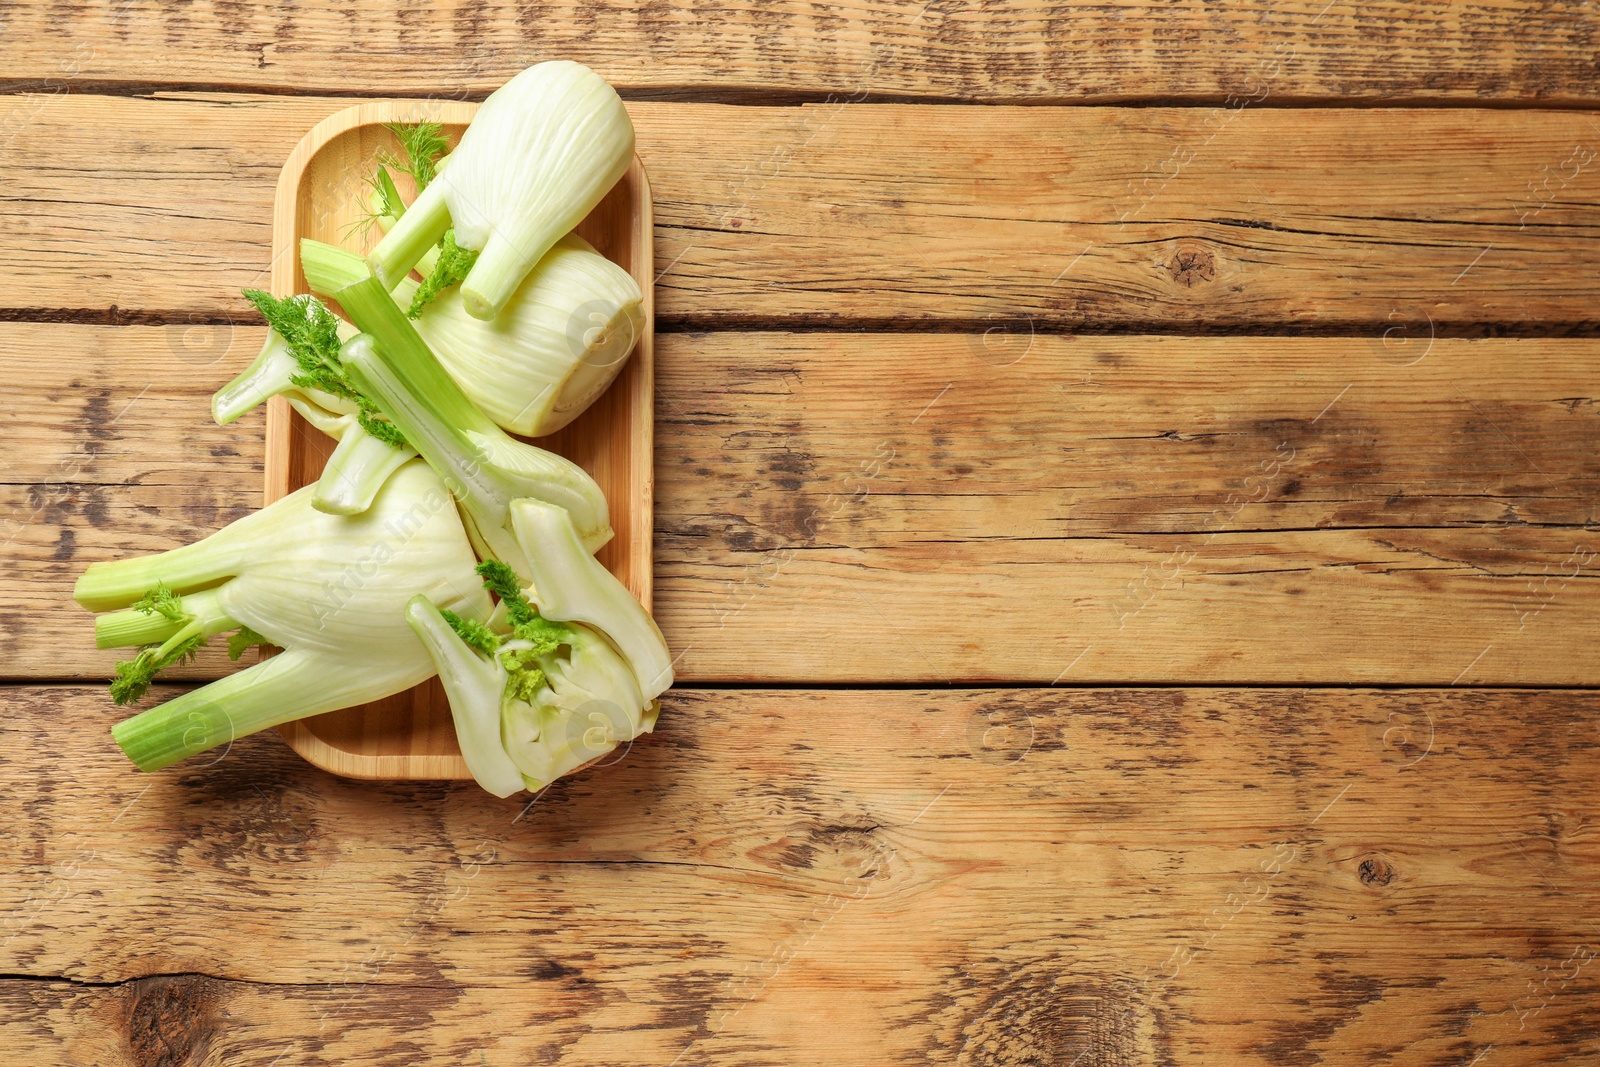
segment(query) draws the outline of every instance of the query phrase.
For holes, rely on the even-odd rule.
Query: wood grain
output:
[[[1584,342],[1442,341],[1393,346],[1346,340],[1037,338],[1008,350],[1017,363],[997,368],[978,338],[763,335],[762,357],[744,337],[712,336],[664,373],[659,454],[658,613],[687,677],[755,681],[780,668],[797,681],[1058,681],[1352,682],[1594,684],[1583,657],[1561,662],[1561,630],[1594,620],[1599,426],[1591,395],[1593,359]]]
[[[1592,113],[1373,109],[1293,111],[1252,108],[1002,108],[823,104],[800,107],[725,107],[631,103],[657,203],[657,314],[665,327],[835,325],[1182,331],[1204,330],[1339,331],[1371,337],[1490,331],[1553,334],[1595,327],[1600,284],[1592,268],[1592,245],[1600,226],[1600,122]],[[301,134],[350,100],[159,94],[155,99],[53,96],[14,131],[7,199],[0,202],[0,229],[11,235],[17,264],[4,298],[10,317],[94,317],[99,321],[250,319],[238,289],[264,283],[270,255],[271,192],[280,166]]]
[[[0,581],[0,677],[108,676],[125,651],[95,651],[91,616],[71,602],[71,587],[89,561],[155,552],[195,541],[260,508],[263,418],[257,413],[224,428],[213,424],[210,394],[250,364],[264,339],[264,329],[182,324],[127,329],[36,324],[0,325],[0,354],[12,392],[7,418],[0,419],[0,454],[5,455],[5,476],[0,488],[0,540],[7,563]],[[175,669],[179,676],[215,676],[228,668],[221,646],[202,652],[194,665]]]
[[[11,253],[0,337],[10,401],[0,434],[0,768],[0,1047],[15,1064],[873,1064],[1562,1065],[1600,1060],[1597,799],[1600,691],[1469,688],[1502,684],[1592,686],[1600,540],[1596,341],[1547,339],[1599,329],[1600,125],[1596,105],[1594,20],[1585,5],[1340,3],[786,3],[453,0],[445,5],[13,0],[0,13],[0,227]],[[656,609],[679,661],[658,729],[607,768],[560,781],[528,807],[461,784],[355,783],[310,768],[270,733],[149,777],[133,771],[107,736],[119,716],[100,686],[15,683],[104,677],[111,665],[67,594],[85,563],[189,542],[255,508],[262,476],[261,417],[211,426],[208,395],[256,352],[262,333],[237,290],[268,283],[273,183],[302,133],[361,95],[479,97],[529,61],[560,56],[590,62],[627,94],[655,189],[660,344]],[[1194,682],[1381,684],[1382,688],[1184,688]],[[929,687],[855,691],[797,686],[898,683]],[[175,679],[230,669],[214,652]],[[792,689],[694,689],[761,679]],[[960,689],[962,681],[1072,687]]]
[[[658,350],[656,609],[685,681],[1320,682],[1595,684],[1586,638],[1597,619],[1600,412],[1593,401],[1593,340],[1442,340],[1410,347],[1332,339],[1040,338],[1005,367],[981,337],[764,333],[664,336]],[[193,350],[217,352],[214,364],[186,365],[173,328],[10,324],[0,327],[18,417],[0,425],[0,450],[15,458],[0,500],[15,566],[0,586],[1,674],[15,678],[104,676],[114,655],[91,650],[87,616],[69,602],[71,582],[85,563],[190,541],[257,506],[260,415],[223,429],[208,424],[208,393],[254,356],[261,332],[242,327]],[[62,369],[63,351],[82,357],[76,377]]]
[[[1505,1065],[1576,1063],[1600,1054],[1589,1006],[1600,993],[1595,931],[1600,700],[1594,693],[1160,690],[672,693],[658,730],[607,771],[561,781],[528,810],[465,785],[381,785],[336,779],[303,765],[269,734],[149,777],[129,769],[104,735],[114,713],[87,689],[18,687],[0,693],[0,757],[7,765],[5,864],[0,1033],[14,1062],[143,1064],[161,1047],[178,1063],[516,1062],[919,1063],[1369,1063],[1462,1064],[1484,1051]]]
[[[842,0],[832,4],[601,3],[590,0],[471,0],[397,7],[379,2],[169,5],[151,0],[96,0],[67,7],[47,0],[13,0],[0,48],[7,79],[135,87],[179,83],[259,89],[405,95],[487,93],[529,63],[554,58],[585,61],[626,92],[700,99],[757,99],[777,94],[867,94],[988,101],[1220,100],[1231,94],[1280,100],[1418,100],[1593,103],[1596,99],[1593,15],[1580,6],[1499,3],[1456,6],[1444,2],[1164,4],[1143,0],[962,4],[936,0]]]

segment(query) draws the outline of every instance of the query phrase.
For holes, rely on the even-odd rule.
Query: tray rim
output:
[[[648,612],[653,601],[654,427],[654,327],[653,272],[654,254],[653,195],[644,165],[636,153],[623,179],[636,188],[633,227],[636,244],[629,269],[641,286],[644,328],[629,362],[637,361],[640,388],[647,399],[630,439],[635,471],[639,472],[637,498],[631,501],[638,514],[631,527],[630,559],[644,562],[630,573],[630,585]],[[419,114],[445,125],[467,125],[480,105],[471,102],[395,98],[364,102],[341,109],[320,121],[298,141],[281,168],[274,195],[269,288],[277,298],[296,293],[299,191],[308,164],[329,142],[357,127],[418,120]],[[471,780],[472,776],[461,755],[366,755],[333,746],[310,729],[302,719],[279,725],[279,733],[296,753],[312,765],[342,777],[370,780]],[[282,396],[269,399],[266,411],[263,507],[289,492],[292,410]],[[645,277],[633,268],[642,261]]]

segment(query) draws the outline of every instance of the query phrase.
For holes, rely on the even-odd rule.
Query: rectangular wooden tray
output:
[[[644,296],[644,329],[626,366],[604,395],[573,424],[536,442],[577,462],[598,481],[609,503],[614,538],[597,556],[650,609],[652,588],[653,410],[653,216],[648,180],[637,156],[624,178],[577,229],[598,251],[634,274]],[[299,267],[298,242],[307,237],[366,252],[380,234],[358,234],[378,153],[399,147],[384,123],[440,122],[453,145],[476,110],[477,104],[433,101],[378,101],[350,107],[317,124],[295,148],[281,172],[275,199],[271,290],[278,297],[310,291]],[[458,747],[447,701],[437,678],[394,697],[279,727],[291,747],[311,764],[344,776],[372,779],[471,779]],[[334,443],[308,424],[280,397],[267,405],[265,504],[318,479]],[[412,192],[401,175],[395,177],[405,195]]]

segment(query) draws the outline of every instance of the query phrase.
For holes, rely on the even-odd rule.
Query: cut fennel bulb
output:
[[[531,568],[532,598],[544,616],[554,621],[583,623],[599,630],[615,644],[634,673],[639,690],[647,700],[653,699],[673,684],[672,664],[664,638],[653,619],[620,581],[587,552],[569,515],[561,508],[536,499],[520,499],[511,504],[513,531]]]
[[[152,556],[91,565],[77,582],[74,597],[89,610],[127,609],[96,620],[100,641],[161,642],[165,647],[242,626],[285,652],[126,720],[112,729],[115,740],[141,769],[153,770],[237,737],[288,721],[366,702],[408,689],[434,673],[432,660],[405,621],[406,603],[419,594],[467,618],[485,619],[490,603],[473,571],[475,559],[450,496],[439,477],[421,460],[413,460],[392,473],[367,510],[356,516],[331,515],[313,509],[308,486],[194,544]],[[157,615],[132,607],[159,587],[181,598],[181,610]]]
[[[634,151],[634,131],[623,103],[605,80],[584,66],[570,61],[551,61],[528,67],[491,95],[479,109],[445,168],[418,196],[367,257],[384,287],[393,289],[452,225],[460,247],[480,252],[460,288],[466,311],[475,318],[494,319],[545,253],[593,209],[628,168]]]
[[[450,703],[463,753],[474,778],[488,791],[503,797],[522,788],[537,789],[654,728],[658,706],[637,684],[637,669],[606,634],[592,626],[552,621],[534,607],[508,567],[496,560],[478,566],[487,586],[503,598],[495,616],[510,629],[507,635],[461,619],[418,595],[408,607],[408,619],[433,656]],[[597,603],[589,613],[616,621],[616,613]],[[581,566],[577,586],[593,580],[588,568]],[[595,568],[599,566],[580,547],[577,554]],[[604,601],[609,590],[596,587],[595,600]]]
[[[575,234],[568,234],[542,258],[498,316],[486,322],[467,313],[459,288],[445,289],[414,318],[416,330],[469,399],[504,430],[530,437],[547,435],[567,425],[595,400],[620,372],[644,328],[642,296],[635,278]],[[324,291],[360,274],[361,257],[337,247],[306,239],[301,246],[302,265],[314,288]],[[393,291],[399,305],[408,305],[418,285],[406,278]]]
[[[657,707],[640,696],[627,664],[601,636],[586,627],[575,625],[560,653],[539,658],[547,683],[526,700],[512,700],[503,711],[501,727],[505,750],[520,771],[528,788],[536,789],[611,752],[617,745],[654,729]]]

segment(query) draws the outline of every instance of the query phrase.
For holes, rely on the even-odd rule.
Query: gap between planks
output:
[[[1031,330],[1032,337],[1213,337],[1366,339],[1381,322],[1362,320],[1307,322],[1276,321],[1180,322],[1162,319],[1057,323],[1025,319],[1005,320],[988,317],[937,319],[860,318],[802,313],[794,317],[721,314],[657,315],[654,333],[659,334],[752,333],[836,334],[840,333],[981,338],[989,333]],[[265,321],[253,314],[228,315],[212,308],[125,310],[114,305],[107,308],[0,307],[0,323],[106,326],[265,327]],[[1600,320],[1542,320],[1526,323],[1491,320],[1437,324],[1432,337],[1436,340],[1524,339],[1529,340],[1600,339]]]
[[[883,91],[776,90],[758,87],[687,85],[616,86],[619,97],[628,102],[702,104],[738,107],[792,107],[838,103],[919,106],[995,106],[1141,109],[1146,107],[1239,110],[1395,109],[1422,110],[1520,110],[1600,112],[1594,100],[1578,97],[1501,99],[1489,98],[1467,99],[1445,95],[1403,94],[1375,98],[1334,94],[1276,95],[1243,106],[1228,104],[1228,94],[1110,94],[1092,97],[1038,94],[992,99],[976,95],[946,95]],[[59,78],[0,78],[0,97],[61,93],[147,99],[168,93],[203,93],[225,95],[283,97],[345,97],[358,100],[412,98],[481,103],[492,91],[487,89],[440,94],[431,86],[371,91],[335,85],[260,86],[242,82],[194,81],[146,81],[126,79],[74,79],[66,88],[56,88]]]
[[[671,692],[732,692],[750,694],[797,692],[887,693],[900,692],[1002,692],[1041,693],[1052,690],[1085,693],[1101,691],[1125,692],[1174,690],[1215,693],[1243,691],[1382,693],[1436,694],[1453,691],[1490,692],[1600,692],[1600,684],[1570,683],[1457,683],[1440,684],[1391,683],[1204,681],[1062,681],[1046,683],[1035,681],[984,681],[954,681],[943,684],[924,682],[788,682],[780,681],[736,682],[699,681],[674,683]],[[0,689],[51,688],[98,688],[96,679],[81,677],[0,677]],[[198,688],[218,679],[212,678],[173,678],[162,678],[165,684]]]

